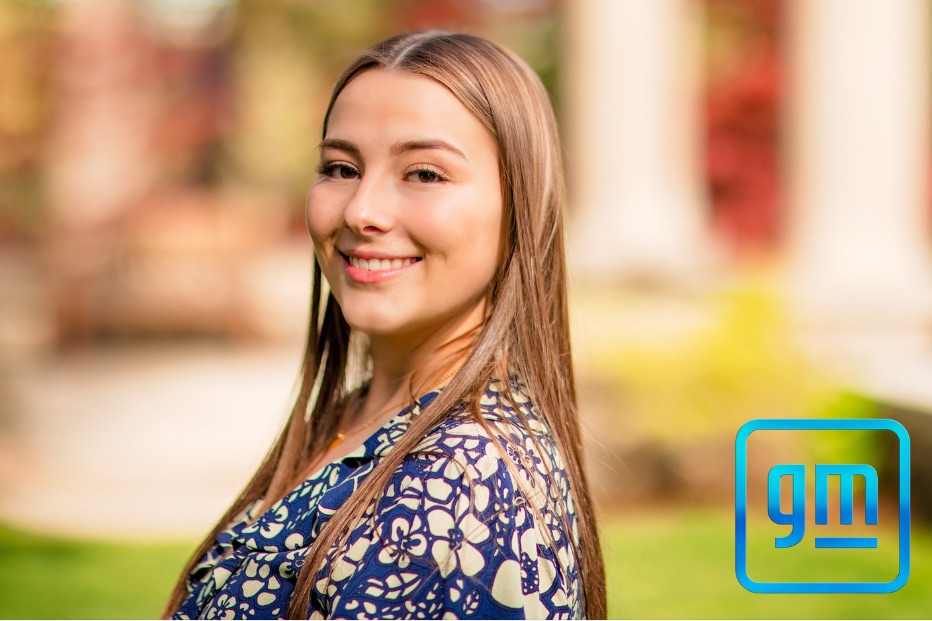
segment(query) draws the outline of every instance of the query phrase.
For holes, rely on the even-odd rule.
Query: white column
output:
[[[99,313],[101,277],[114,262],[120,245],[119,222],[151,188],[157,173],[150,146],[155,112],[151,88],[153,46],[139,31],[134,3],[123,0],[73,0],[60,4],[60,35],[56,64],[56,113],[47,151],[46,184],[49,209],[49,220],[45,242],[50,271],[51,300],[60,340],[81,340],[91,331]]]
[[[133,4],[122,0],[73,0],[62,4],[60,18],[62,52],[57,60],[57,116],[49,150],[48,181],[50,207],[54,224],[67,230],[83,231],[107,225],[124,212],[150,188],[154,174],[150,145],[155,114],[152,92],[147,80],[151,76],[152,44],[142,40]]]
[[[925,0],[793,0],[790,15],[790,105],[787,168],[791,184],[790,255],[791,288],[804,317],[819,324],[860,329],[895,328],[929,322],[932,287],[928,182],[929,165],[929,2]]]
[[[698,3],[690,0],[581,0],[567,3],[568,45],[565,92],[567,113],[566,126],[571,207],[569,258],[586,275],[597,277],[633,277],[665,280],[691,274],[705,253],[705,206],[699,173],[699,77],[701,61]]]

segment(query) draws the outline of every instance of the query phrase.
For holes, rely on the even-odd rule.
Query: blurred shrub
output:
[[[597,368],[617,385],[622,413],[645,435],[654,439],[676,442],[725,433],[735,434],[739,426],[751,418],[780,418],[818,415],[824,399],[824,383],[818,379],[792,340],[780,306],[770,294],[757,290],[740,290],[723,294],[712,302],[710,323],[706,327],[655,347],[649,344],[621,345],[591,353]]]
[[[682,299],[656,295],[649,302],[639,293],[583,293],[577,303],[583,323],[599,316],[614,316],[614,327],[606,326],[600,338],[584,343],[577,355],[584,360],[580,368],[580,393],[583,410],[600,443],[594,456],[597,485],[611,502],[679,498],[725,501],[733,495],[735,434],[746,421],[761,418],[853,418],[874,416],[875,404],[841,389],[811,365],[794,336],[786,310],[767,286],[746,284],[719,294]],[[762,465],[786,458],[835,462],[863,461],[879,454],[868,434],[855,434],[850,438],[827,433],[813,435],[808,443],[774,443],[766,448],[772,454],[759,456]],[[663,318],[673,312],[693,315],[672,331]]]
[[[811,441],[805,445],[806,456],[816,463],[866,463],[877,464],[883,462],[881,439],[876,432],[848,433],[834,433],[830,431],[815,430],[809,437]],[[840,391],[826,400],[818,413],[820,418],[851,419],[878,418],[881,414],[881,408],[878,403],[858,394],[845,391]]]

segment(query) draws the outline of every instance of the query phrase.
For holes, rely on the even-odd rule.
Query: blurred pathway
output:
[[[285,419],[300,362],[307,298],[307,249],[298,244],[284,245],[253,261],[242,285],[260,318],[269,325],[270,339],[251,344],[195,339],[122,340],[68,352],[58,352],[52,343],[53,321],[47,308],[46,276],[40,254],[28,249],[0,248],[0,520],[42,532],[113,537],[197,537],[210,527],[245,484]]]
[[[235,497],[268,448],[287,412],[301,354],[299,343],[286,347],[247,347],[207,342],[108,346],[19,365],[6,379],[5,407],[13,407],[14,417],[5,416],[5,439],[0,447],[0,518],[35,530],[117,537],[195,536],[204,532]]]

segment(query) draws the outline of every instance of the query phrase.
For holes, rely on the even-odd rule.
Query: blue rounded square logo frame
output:
[[[908,580],[910,569],[910,441],[906,429],[897,421],[886,419],[755,419],[741,426],[736,438],[736,503],[735,507],[736,541],[736,574],[739,581],[747,590],[756,593],[889,593],[900,589]],[[750,434],[759,430],[783,430],[798,431],[819,430],[884,430],[894,432],[899,441],[899,574],[890,582],[759,582],[748,577],[747,568],[747,441]]]

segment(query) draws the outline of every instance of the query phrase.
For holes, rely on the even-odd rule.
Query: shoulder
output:
[[[506,399],[502,383],[492,381],[479,401],[478,413],[454,412],[435,427],[395,471],[377,507],[377,515],[408,513],[421,519],[434,537],[444,538],[444,532],[461,533],[464,544],[483,544],[491,546],[510,537],[510,531],[535,529],[534,508],[560,513],[562,490],[548,488],[548,478],[561,464],[551,437],[533,411],[529,401],[516,385]],[[446,559],[450,563],[458,562],[467,575],[478,574],[480,569],[470,564],[482,560],[470,557],[468,545],[463,553]],[[437,568],[443,576],[452,570],[452,566],[440,563]],[[533,419],[536,431],[527,428]],[[441,541],[437,552],[442,552],[445,544]],[[522,415],[517,411],[522,405],[526,408]]]
[[[460,470],[463,476],[473,482],[483,482],[493,477],[498,478],[502,484],[517,490],[537,507],[570,499],[563,459],[545,419],[537,410],[526,388],[514,377],[507,383],[496,380],[490,381],[478,404],[478,414],[457,411],[436,426],[409,456],[406,461],[432,460],[443,459],[447,468]]]
[[[534,441],[546,443],[548,447],[553,447],[553,440],[548,426],[536,410],[524,387],[514,380],[507,384],[497,380],[491,380],[472,412],[464,409],[452,412],[429,433],[409,457],[416,457],[427,454],[448,455],[460,463],[478,459],[482,454],[475,449],[491,444],[497,448],[507,449],[511,445],[523,445]]]
[[[526,445],[532,435],[513,415],[514,405],[503,406],[496,402],[494,385],[482,398],[482,420],[454,415],[438,426],[396,470],[365,525],[353,533],[353,542],[330,579],[335,581],[330,611],[335,617],[360,607],[366,614],[386,617],[453,614],[458,617],[548,617],[576,614],[577,583],[570,544],[575,528],[568,499],[554,486],[548,486],[542,463],[552,472],[560,463],[530,451]]]

